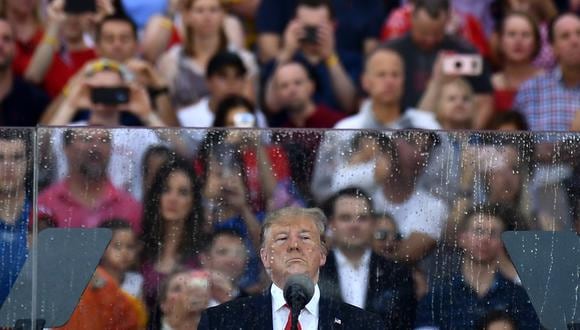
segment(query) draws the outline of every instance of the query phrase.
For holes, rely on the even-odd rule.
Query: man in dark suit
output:
[[[258,296],[239,299],[208,309],[203,314],[198,329],[266,329],[278,330],[289,329],[289,319],[290,311],[284,300],[282,291],[289,276],[295,274],[305,274],[316,284],[318,280],[319,268],[326,263],[326,249],[323,237],[326,218],[319,209],[307,209],[290,207],[273,212],[266,219],[262,228],[262,247],[260,251],[261,260],[273,283],[269,290]],[[299,315],[299,329],[385,329],[383,322],[376,316],[358,308],[328,297],[316,285],[314,295]]]
[[[335,298],[377,314],[381,316],[389,329],[409,329],[413,326],[416,304],[413,286],[413,281],[410,269],[401,263],[395,263],[373,252],[371,248],[374,230],[374,221],[371,200],[364,192],[357,188],[347,188],[339,192],[330,199],[327,204],[327,210],[334,247],[328,255],[326,263],[321,269],[319,283],[321,291]]]

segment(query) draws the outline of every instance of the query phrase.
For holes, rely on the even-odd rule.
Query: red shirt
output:
[[[56,97],[61,91],[71,77],[89,61],[95,59],[97,56],[94,49],[83,49],[85,50],[73,51],[62,53],[60,52],[55,55],[42,84],[43,89],[48,93],[50,97]]]
[[[483,57],[490,57],[491,51],[486,36],[480,23],[473,15],[461,13],[453,11],[453,15],[456,15],[459,20],[460,27],[457,29],[458,35],[467,40],[475,47]],[[411,5],[407,4],[393,11],[385,22],[381,32],[381,39],[384,41],[401,37],[411,29],[412,14],[413,10]]]
[[[12,64],[12,67],[15,74],[19,76],[23,76],[27,68],[29,63],[33,56],[36,48],[40,43],[43,37],[44,32],[40,27],[35,33],[30,40],[24,42],[20,41],[16,41],[16,55]]]
[[[141,204],[128,193],[114,187],[110,181],[107,181],[104,187],[105,192],[102,199],[92,208],[87,207],[78,201],[71,193],[69,189],[69,183],[66,179],[50,186],[39,195],[38,200],[38,219],[51,219],[58,228],[94,228],[99,226],[103,222],[112,218],[119,218],[128,221],[137,235],[141,232],[141,224],[142,208]]]
[[[333,128],[337,122],[341,120],[347,116],[334,110],[322,104],[317,105],[315,112],[305,121],[304,127],[298,127],[288,120],[283,127],[292,128]]]

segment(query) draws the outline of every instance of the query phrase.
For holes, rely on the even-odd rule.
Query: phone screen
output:
[[[66,13],[77,14],[91,12],[96,12],[96,0],[65,0],[65,3],[64,10]]]
[[[96,104],[113,105],[125,104],[129,102],[129,89],[126,87],[120,86],[122,87],[97,87],[91,89],[91,101]]]

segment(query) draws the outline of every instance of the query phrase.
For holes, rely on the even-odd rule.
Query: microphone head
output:
[[[286,283],[284,287],[284,297],[287,303],[290,307],[292,311],[301,311],[311,299],[314,294],[315,287],[313,282],[307,275],[303,274],[293,274],[288,277]]]

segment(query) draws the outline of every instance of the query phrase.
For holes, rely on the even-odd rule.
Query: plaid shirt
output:
[[[553,71],[529,80],[523,84],[518,93],[515,100],[515,108],[525,116],[531,131],[566,131],[570,130],[572,122],[577,111],[580,111],[580,85],[569,87],[565,86],[563,81],[561,69],[558,67]]]

